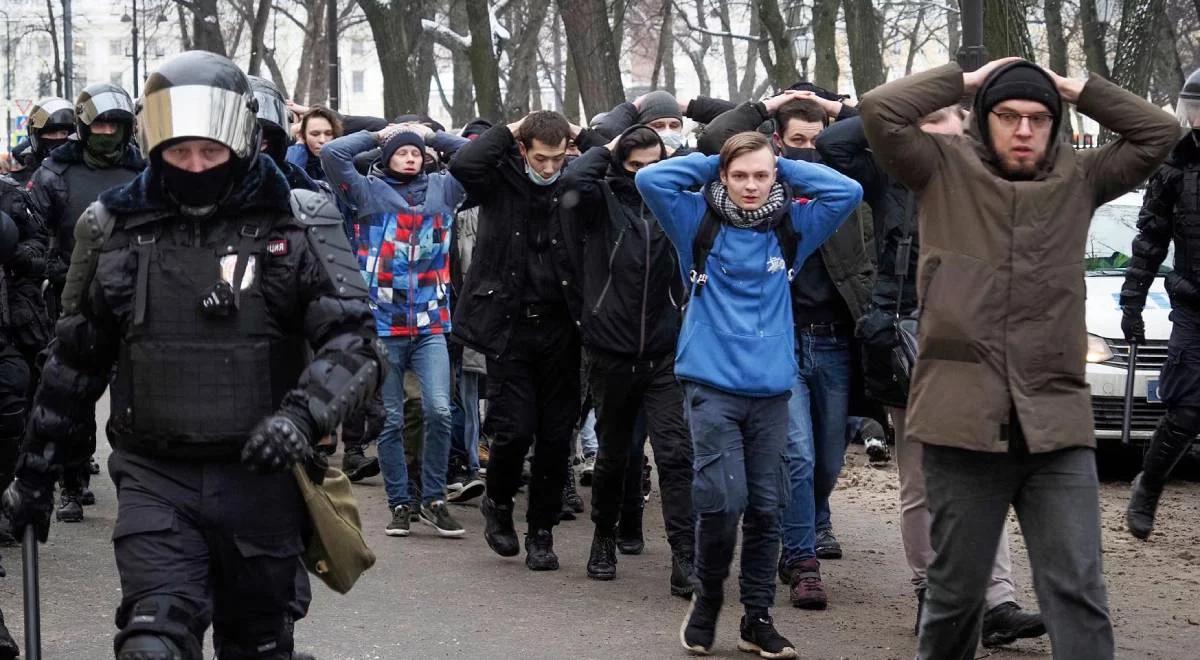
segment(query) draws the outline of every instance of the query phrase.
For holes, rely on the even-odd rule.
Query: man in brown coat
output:
[[[1021,59],[995,61],[970,74],[951,64],[887,84],[864,96],[861,107],[870,144],[886,169],[919,196],[922,249],[917,285],[921,305],[919,358],[912,382],[907,419],[909,439],[925,444],[924,465],[936,558],[928,571],[928,586],[919,644],[920,658],[972,658],[978,641],[983,598],[998,541],[1010,505],[1015,507],[1027,541],[1035,587],[1056,658],[1112,658],[1113,639],[1101,566],[1101,546],[1092,413],[1084,371],[1086,347],[1083,255],[1087,231],[1094,209],[1137,186],[1166,157],[1178,133],[1173,117],[1095,75],[1085,81],[1064,79]],[[1067,102],[1120,136],[1101,149],[1076,152],[1057,137]],[[920,131],[920,117],[972,94],[976,96],[971,130],[963,138]]]

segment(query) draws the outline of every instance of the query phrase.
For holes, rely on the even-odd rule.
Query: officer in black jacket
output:
[[[113,446],[108,468],[117,489],[119,506],[113,540],[122,593],[115,646],[117,660],[172,658],[199,660],[205,631],[212,622],[214,646],[220,660],[294,658],[292,636],[297,564],[307,515],[290,466],[313,459],[312,447],[377,389],[381,365],[364,285],[334,209],[325,196],[290,191],[281,172],[260,150],[254,98],[248,80],[228,58],[194,50],[172,58],[148,79],[138,118],[140,143],[151,161],[148,169],[127,185],[104,193],[79,221],[55,344],[45,367],[14,481],[4,496],[16,532],[31,524],[46,540],[55,474],[73,448],[94,433],[94,403],[109,386],[112,410],[106,434]]]
[[[1145,328],[1142,315],[1147,293],[1173,242],[1175,247],[1174,269],[1166,275],[1166,289],[1172,305],[1172,330],[1168,346],[1168,357],[1160,375],[1159,396],[1168,409],[1154,433],[1144,458],[1142,472],[1135,478],[1127,511],[1127,523],[1130,533],[1142,540],[1150,535],[1160,496],[1170,473],[1200,432],[1200,69],[1188,77],[1177,102],[1177,113],[1187,132],[1158,171],[1149,180],[1138,222],[1139,233],[1134,240],[1131,258],[1121,296],[1123,315],[1122,328],[1127,342],[1145,343]]]
[[[694,518],[691,503],[692,458],[691,437],[683,417],[682,389],[674,375],[674,352],[680,324],[680,306],[684,298],[683,279],[674,248],[632,183],[636,170],[668,157],[659,133],[645,125],[635,125],[602,147],[594,147],[570,165],[562,185],[569,220],[578,224],[583,237],[583,301],[581,333],[589,367],[589,380],[596,408],[599,445],[592,487],[592,519],[596,527],[586,571],[592,579],[607,580],[615,578],[618,522],[625,527],[626,472],[631,455],[636,457],[637,471],[641,472],[641,452],[633,453],[635,420],[643,409],[660,477],[663,513],[673,557],[670,585],[673,594],[689,598],[694,539]],[[634,523],[640,535],[640,510]]]
[[[0,334],[0,488],[6,488],[10,482],[21,432],[24,426],[29,369],[20,355],[4,337]],[[9,189],[18,187],[10,178],[0,176],[0,263],[10,263],[20,243],[20,229],[6,210],[14,210],[9,197]],[[0,660],[13,660],[19,656],[19,649],[5,625],[3,614],[0,611]],[[11,535],[6,517],[0,514],[0,546],[15,545],[15,540]],[[5,576],[5,569],[0,565],[0,578]]]
[[[49,250],[46,266],[47,281],[46,303],[51,321],[56,320],[60,312],[58,308],[73,245],[75,224],[86,208],[106,190],[130,182],[145,166],[144,160],[131,143],[134,125],[133,102],[124,90],[107,82],[89,85],[78,96],[74,110],[76,139],[71,140],[50,152],[30,182],[31,209],[48,234]],[[61,501],[55,517],[61,522],[82,522],[84,515],[83,505],[94,504],[95,499],[89,487],[95,438],[79,449],[79,455],[70,459],[64,471]]]

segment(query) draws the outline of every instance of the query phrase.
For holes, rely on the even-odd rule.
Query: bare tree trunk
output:
[[[753,93],[756,85],[757,67],[756,61],[760,46],[757,41],[750,41],[747,45],[746,63],[745,72],[737,92],[731,99],[743,99],[756,98],[760,96]],[[749,7],[750,15],[749,34],[759,34],[761,26],[757,9],[753,4]]]
[[[984,43],[989,59],[996,59],[1009,56],[1021,57],[1029,60],[1034,60],[1032,45],[1026,21],[1024,2],[1015,0],[984,0]]]
[[[1096,8],[1096,0],[1080,0],[1079,7],[1079,16],[1083,37],[1083,46],[1087,68],[1105,78],[1111,78],[1110,71],[1107,63],[1105,26],[1100,23]]]
[[[456,126],[463,126],[474,117],[474,96],[472,88],[471,65],[470,59],[466,51],[459,49],[451,49],[453,79],[452,103],[450,111],[452,123]],[[463,0],[456,0],[451,3],[449,14],[451,26],[465,26],[468,22],[466,6]]]
[[[47,30],[49,31],[53,52],[53,61],[56,96],[62,97],[64,93],[64,78],[56,20],[53,7],[53,0],[46,0],[46,4],[48,13]]]
[[[673,27],[672,0],[663,0],[660,16],[660,29],[655,61],[653,69],[651,85],[651,89],[659,89],[660,75],[663,71],[665,63],[671,58],[672,52],[671,48],[673,41]]]
[[[1155,39],[1158,32],[1158,19],[1165,11],[1165,0],[1124,0],[1121,26],[1113,69],[1113,82],[1140,96],[1145,96],[1148,90],[1151,66],[1155,49]]]
[[[727,81],[728,99],[742,98],[739,94],[738,73],[738,68],[734,38],[725,35],[722,40],[724,63]],[[722,32],[729,33],[733,30],[728,0],[717,0],[718,15]],[[754,58],[751,54],[747,59],[749,71],[754,71]],[[757,16],[756,7],[752,5],[749,9],[753,15]],[[752,25],[749,34],[758,34]]]
[[[628,0],[613,0],[611,10],[611,21],[614,45],[615,52],[619,53],[622,51],[624,34],[625,19],[628,8]]]
[[[220,27],[220,18],[218,8],[218,0],[193,0],[192,7],[193,20],[192,24],[193,48],[200,50],[207,50],[223,56],[228,55]]]
[[[919,37],[925,14],[925,6],[923,5],[918,8],[916,20],[912,31],[909,36],[908,49],[905,66],[905,76],[911,75],[915,60],[916,55],[921,43]],[[864,92],[858,92],[859,96]]]
[[[325,0],[311,0],[307,5],[301,52],[313,55],[300,58],[295,89],[295,95],[301,104],[314,104],[318,100],[310,97],[310,92],[313,87],[311,83],[315,67],[319,66],[320,55],[318,49],[318,41],[323,27],[323,18],[325,14]]]
[[[836,41],[836,26],[839,0],[814,0],[812,15],[814,46],[813,54],[815,60],[813,81],[818,85],[827,89],[837,89],[840,71],[837,58]],[[775,79],[775,84],[789,84]]]
[[[704,56],[705,50],[698,48],[689,48],[685,45],[681,43],[688,58],[691,62],[697,76],[700,96],[711,96],[711,78],[708,73]],[[685,37],[677,37],[676,40],[681,40]]]
[[[1157,105],[1163,106],[1168,105],[1174,106],[1185,81],[1180,58],[1176,47],[1177,35],[1174,24],[1166,11],[1159,15],[1158,29],[1152,74],[1151,100]]]
[[[426,112],[431,71],[423,75],[425,83],[423,93],[420,87],[418,71],[422,65],[420,61],[422,32],[421,20],[426,14],[427,2],[423,0],[407,0],[397,3],[386,0],[357,0],[363,11],[374,38],[381,70],[383,74],[384,116],[393,117],[402,114]]]
[[[711,76],[707,69],[707,55],[713,44],[712,35],[698,30],[696,34],[687,35],[696,43],[696,49],[684,48],[696,71],[700,88],[700,95],[707,96],[711,94]],[[701,30],[707,30],[707,12],[705,6],[705,0],[694,0],[696,21]]]
[[[416,95],[415,114],[427,114],[430,106],[430,90],[436,64],[433,40],[418,32],[416,39],[418,47],[418,55],[416,77]],[[424,18],[433,19],[432,6],[427,6],[428,14],[421,16]]]
[[[579,84],[573,57],[568,47],[565,58],[565,71],[563,101],[563,114],[570,120],[577,124],[585,124],[591,117],[581,114]]]
[[[947,25],[948,37],[948,53],[951,62],[956,61],[957,53],[961,46],[961,15],[959,8],[958,0],[947,0],[945,12]]]
[[[1045,24],[1049,54],[1049,68],[1059,75],[1066,76],[1068,72],[1067,49],[1067,44],[1064,33],[1062,15],[1062,0],[1044,0]]]
[[[796,66],[796,58],[792,38],[782,17],[777,0],[756,0],[762,26],[769,36],[774,52],[774,69],[771,74],[777,84],[781,86],[787,86],[798,80],[800,76]]]
[[[549,0],[528,0],[523,3],[522,30],[524,38],[514,40],[516,46],[510,55],[511,67],[505,113],[506,117],[520,117],[529,113],[531,94],[538,85],[537,74],[537,49],[539,45],[538,34],[549,8]]]
[[[187,15],[183,6],[177,4],[176,7],[179,27],[181,38],[181,46],[184,51],[193,49],[192,41],[188,30],[187,19]]]
[[[504,118],[499,79],[499,69],[491,26],[488,0],[465,0],[471,41],[469,56],[478,112],[481,117],[491,122],[498,122]]]
[[[264,41],[271,5],[270,0],[258,0],[251,31],[250,58],[247,68],[247,74],[256,76],[260,74],[265,48]]]
[[[882,84],[886,81],[882,57],[882,36],[879,17],[875,10],[872,0],[844,0],[843,4],[852,73],[856,93],[860,96],[875,87]],[[923,5],[919,11],[917,25],[914,29],[913,44],[917,43],[916,34],[919,30],[924,10]]]
[[[608,24],[605,0],[557,0],[562,15],[569,49],[572,54],[584,107],[589,114],[608,109],[624,101],[624,91],[621,79],[618,56],[614,45],[612,32]]]

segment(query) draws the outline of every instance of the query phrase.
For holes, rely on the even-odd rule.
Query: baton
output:
[[[41,660],[40,627],[39,583],[38,572],[38,552],[36,532],[33,524],[27,524],[25,528],[22,542],[23,560],[24,614],[26,660]]]
[[[1130,446],[1131,423],[1132,412],[1134,401],[1134,389],[1138,348],[1137,342],[1131,342],[1127,370],[1127,378],[1125,392],[1121,443],[1126,447]]]

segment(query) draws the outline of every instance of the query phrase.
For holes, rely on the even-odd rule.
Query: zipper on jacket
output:
[[[650,245],[651,241],[649,224],[645,217],[646,206],[643,201],[640,211],[640,219],[643,224],[645,231],[645,253],[642,301],[640,321],[640,339],[638,357],[640,360],[643,356],[646,340],[646,322],[649,274],[650,268],[650,258],[651,254]]]
[[[625,228],[622,228],[621,232],[619,233],[612,249],[608,263],[608,274],[605,284],[597,301],[592,310],[593,315],[598,314],[601,306],[610,288],[613,277],[612,268],[625,232]]]

